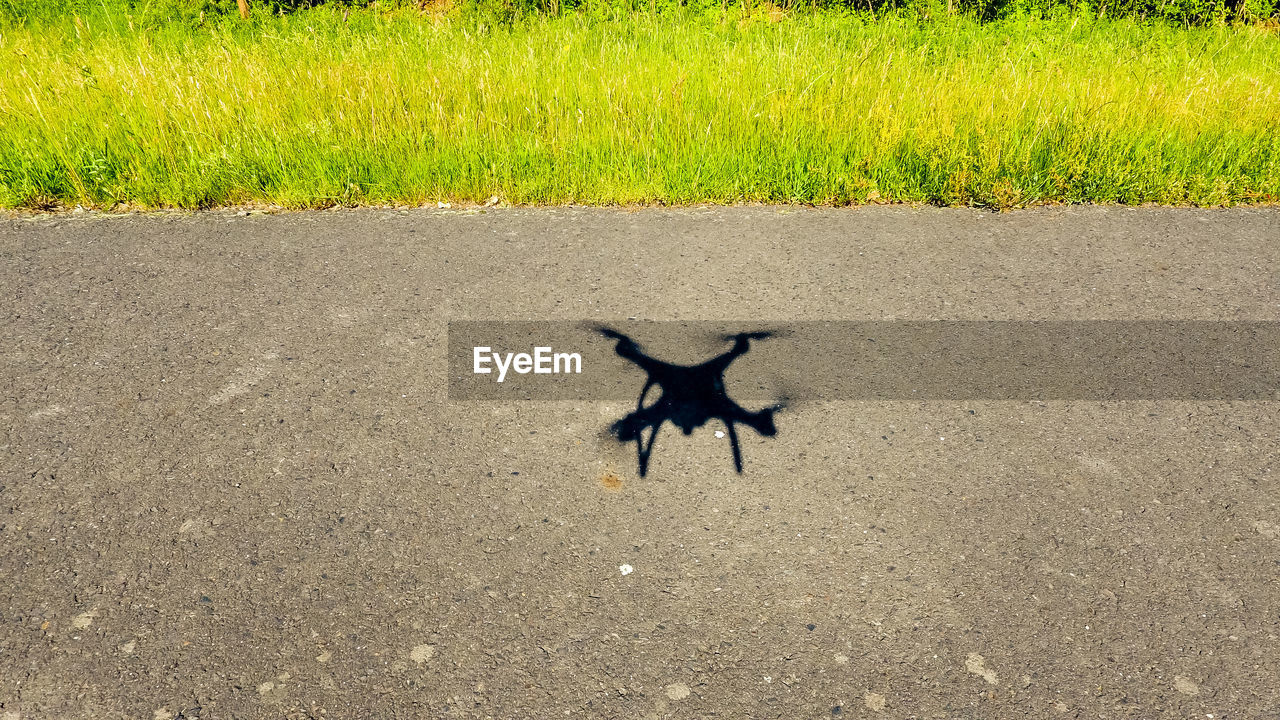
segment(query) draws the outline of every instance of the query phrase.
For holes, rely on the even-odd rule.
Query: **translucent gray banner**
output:
[[[677,365],[700,364],[735,349],[734,333],[772,332],[772,337],[743,340],[723,375],[727,392],[745,405],[798,400],[1280,400],[1280,322],[1174,321],[889,321],[763,323],[743,322],[568,322],[518,322],[453,321],[448,324],[449,398],[457,401],[549,400],[634,401],[649,377],[636,361],[637,352],[650,360]],[[632,339],[638,350],[620,355],[620,336],[605,337],[602,327]]]

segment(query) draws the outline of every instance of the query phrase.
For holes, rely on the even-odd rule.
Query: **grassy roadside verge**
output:
[[[608,203],[793,202],[827,204],[897,201],[1006,207],[1042,202],[1160,203],[1206,205],[1280,201],[1280,35],[1270,28],[1144,26],[1130,20],[1010,19],[984,25],[959,16],[926,22],[893,15],[876,20],[826,13],[744,20],[673,14],[598,21],[574,14],[493,27],[459,17],[353,11],[324,7],[246,25],[224,21],[133,30],[128,17],[106,15],[0,30],[0,207],[98,206],[191,207],[254,203],[299,207],[371,203],[482,202],[494,194],[511,203]]]

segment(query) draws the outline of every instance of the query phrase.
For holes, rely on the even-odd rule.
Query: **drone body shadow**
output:
[[[734,343],[725,353],[697,365],[679,365],[658,360],[644,353],[633,339],[611,328],[601,326],[594,328],[604,336],[617,340],[616,354],[641,368],[648,376],[637,402],[637,409],[611,425],[610,432],[621,442],[636,442],[640,477],[645,477],[656,436],[663,423],[669,421],[686,434],[716,418],[724,423],[731,443],[735,468],[740,475],[744,471],[736,427],[738,423],[749,426],[762,436],[775,436],[777,431],[773,415],[786,404],[781,402],[758,411],[748,411],[728,396],[724,383],[724,374],[731,363],[749,350],[751,340],[771,337],[769,332],[742,333],[726,336],[725,340]],[[645,406],[646,397],[656,387],[660,394],[653,404]]]

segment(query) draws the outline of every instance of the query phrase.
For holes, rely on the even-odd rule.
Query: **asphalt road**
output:
[[[1006,213],[895,207],[848,210],[781,209],[396,211],[372,210],[241,216],[228,212],[152,217],[55,216],[2,221],[0,235],[0,720],[103,718],[1239,718],[1280,717],[1280,403],[1269,401],[838,400],[800,404],[777,415],[777,437],[742,434],[746,471],[737,476],[711,426],[659,436],[648,477],[638,478],[634,453],[602,432],[627,408],[616,401],[485,402],[449,399],[445,348],[448,320],[687,320],[775,322],[838,320],[1280,320],[1280,211],[1062,208]]]

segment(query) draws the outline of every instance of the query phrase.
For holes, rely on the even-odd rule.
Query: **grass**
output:
[[[958,16],[934,20],[813,13],[751,17],[672,13],[603,20],[576,13],[494,26],[455,14],[385,13],[324,7],[245,23],[223,18],[137,28],[129,15],[104,13],[41,23],[0,25],[0,206],[11,208],[70,206],[201,207],[261,203],[290,207],[483,201],[495,195],[510,203],[669,204],[753,202],[839,204],[892,201],[1003,207],[1049,202],[1149,203],[1211,205],[1280,201],[1280,35],[1265,27],[1181,27],[1124,20],[1020,18],[984,24]]]

